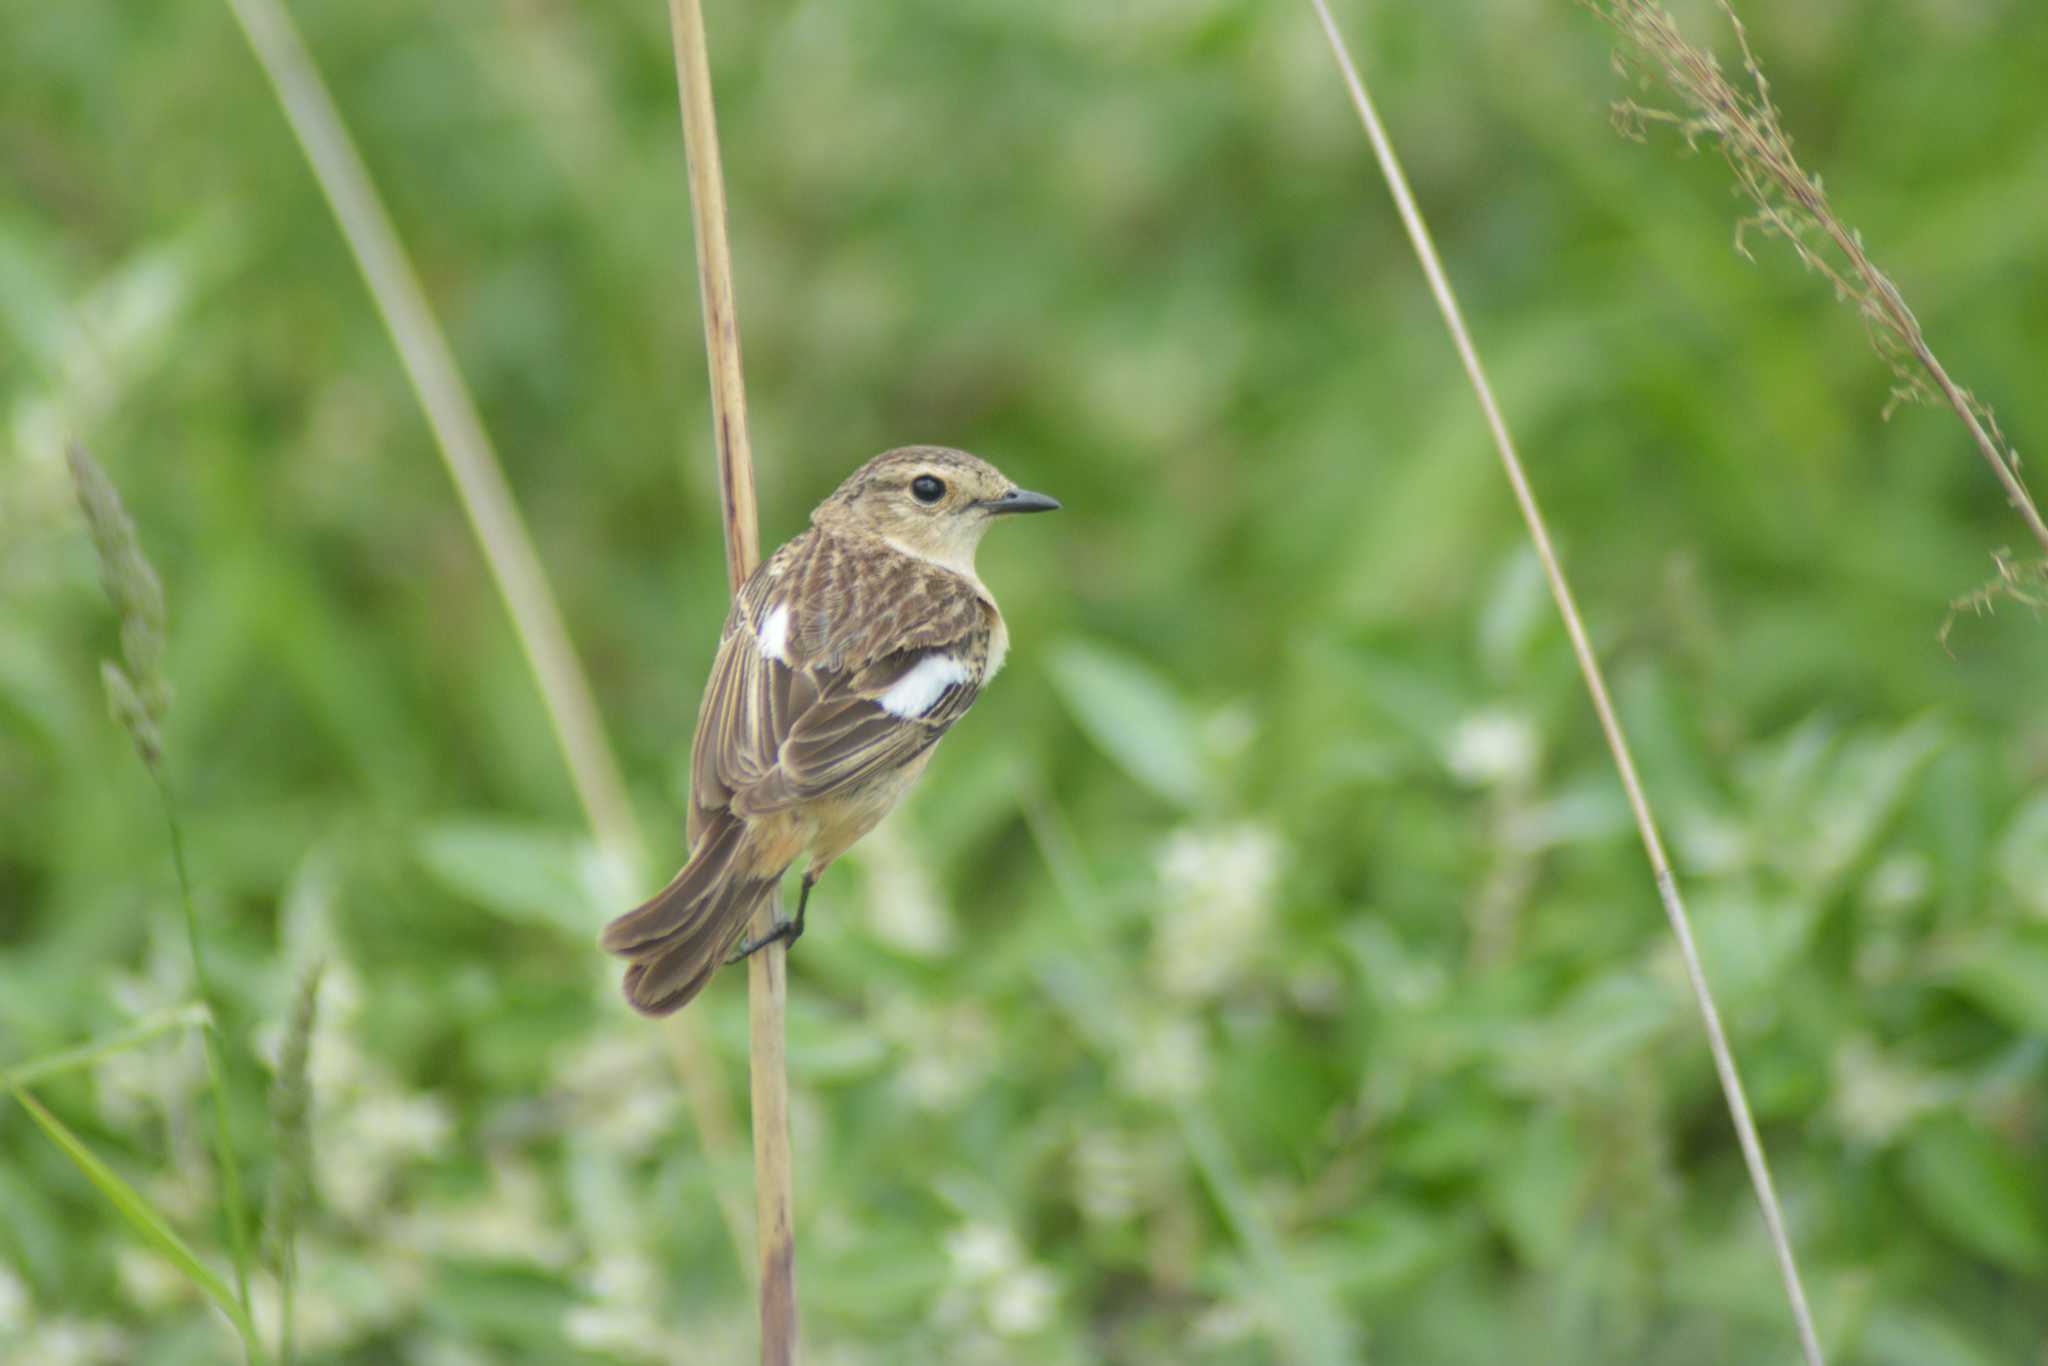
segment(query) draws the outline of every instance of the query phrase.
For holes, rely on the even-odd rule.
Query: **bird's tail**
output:
[[[713,817],[685,866],[668,885],[642,905],[610,922],[599,937],[602,948],[631,962],[622,982],[626,1000],[637,1011],[654,1016],[670,1014],[692,1001],[738,943],[757,905],[775,890],[781,875],[761,876],[746,867],[741,855],[746,828],[742,820],[723,813]]]

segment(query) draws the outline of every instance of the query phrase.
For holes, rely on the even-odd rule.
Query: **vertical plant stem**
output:
[[[196,992],[209,1017],[200,1031],[203,1053],[209,1076],[215,1157],[222,1184],[222,1199],[236,1279],[236,1293],[244,1322],[252,1326],[245,1336],[245,1349],[252,1363],[264,1359],[254,1330],[249,1281],[250,1248],[245,1199],[231,1131],[226,1086],[226,1065],[219,1046],[220,1007],[207,973],[180,823],[168,780],[156,764],[148,766],[164,812],[191,959]]]
[[[541,564],[479,415],[373,182],[288,13],[278,0],[228,0],[330,205],[436,435],[437,445],[543,697],[543,704],[596,842],[612,867],[637,872],[646,859],[639,829],[588,685]],[[715,1161],[726,1156],[716,1146],[733,1128],[717,1076],[684,1075],[697,1129]],[[713,1068],[717,1060],[710,1049],[694,1045],[673,1052],[679,1068]],[[672,1028],[692,1035],[703,1027],[696,1016],[681,1016]],[[735,1238],[735,1252],[744,1267],[748,1249]]]
[[[702,11],[699,0],[670,0],[669,4],[699,275],[729,578],[735,594],[759,562],[758,528],[722,172]],[[793,1199],[785,1046],[786,944],[778,941],[749,956],[749,1011],[762,1366],[787,1366],[795,1360],[797,1333]],[[756,913],[751,929],[756,937],[771,933],[780,916],[779,897],[770,897]]]
[[[1761,1210],[1808,1366],[1825,1364],[1762,1144],[1695,944],[1689,919],[1625,734],[1541,512],[1442,265],[1390,141],[1324,0],[1310,0],[1330,45],[1398,211],[1494,439],[1498,454],[1543,568],[1627,798],[1688,977],[1726,1103]]]

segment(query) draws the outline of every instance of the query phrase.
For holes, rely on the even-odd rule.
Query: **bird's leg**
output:
[[[807,871],[801,879],[799,903],[787,942],[792,946],[802,936],[805,926],[805,914],[808,898],[817,878],[817,871]]]
[[[771,943],[783,942],[792,947],[803,934],[805,926],[805,912],[809,894],[816,880],[815,872],[807,872],[802,880],[798,907],[794,919],[780,922],[769,931],[740,945],[725,961],[727,966],[740,962]]]

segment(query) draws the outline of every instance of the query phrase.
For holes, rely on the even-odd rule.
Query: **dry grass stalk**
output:
[[[645,861],[643,841],[588,684],[539,559],[472,398],[372,180],[293,22],[278,0],[228,0],[312,168],[391,335],[436,437],[437,445],[521,643],[595,840],[613,867],[637,873]],[[693,1036],[671,1052],[690,1096],[694,1121],[716,1165],[725,1166],[723,1143],[735,1129],[710,1049]],[[739,1260],[746,1264],[743,1224],[721,1189],[720,1200]],[[672,1028],[691,1036],[703,1028],[695,1016],[682,1016]]]
[[[1925,339],[1919,323],[1892,281],[1871,261],[1858,234],[1838,219],[1820,183],[1799,164],[1772,100],[1769,81],[1729,0],[1716,0],[1735,33],[1749,89],[1730,83],[1713,54],[1687,41],[1668,12],[1651,0],[1580,0],[1621,35],[1629,52],[1617,54],[1617,68],[1646,84],[1659,79],[1687,108],[1684,113],[1646,107],[1630,99],[1614,104],[1616,125],[1624,135],[1640,141],[1652,123],[1673,125],[1691,146],[1711,138],[1756,212],[1737,226],[1736,247],[1746,256],[1749,230],[1786,240],[1804,266],[1828,279],[1839,299],[1854,305],[1876,350],[1896,378],[1887,414],[1900,402],[1945,401],[1965,425],[1983,457],[2043,550],[2048,552],[2048,524],[2019,478],[2019,457],[2006,440],[1989,408],[1950,377]]]
[[[760,549],[721,161],[719,154],[706,39],[699,0],[669,0],[700,283],[729,576],[735,594],[758,563]],[[798,1334],[793,1217],[794,1208],[785,1047],[786,945],[778,940],[749,957],[750,1051],[755,1163],[761,1357],[764,1366],[787,1366],[794,1361]],[[781,912],[777,895],[758,909],[750,931],[757,937],[772,932]]]
[[[1777,1261],[1807,1366],[1825,1365],[1765,1155],[1696,945],[1686,910],[1628,742],[1545,522],[1440,260],[1389,139],[1324,0],[1311,0],[1337,61],[1393,199],[1479,403],[1546,576],[1630,806],[1700,1014],[1719,1081]]]

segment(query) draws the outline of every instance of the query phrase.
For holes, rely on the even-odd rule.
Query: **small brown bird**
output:
[[[601,945],[631,962],[622,985],[629,1004],[650,1016],[674,1012],[695,997],[718,968],[778,939],[798,939],[810,890],[823,871],[892,809],[923,770],[934,746],[1001,667],[1009,644],[1005,622],[974,568],[975,548],[995,516],[1058,509],[1055,498],[1018,488],[990,464],[966,452],[931,445],[887,451],[861,467],[812,513],[812,526],[765,561],[743,584],[727,621],[700,711],[693,747],[689,862],[662,891],[604,928]],[[800,854],[810,853],[796,915],[756,941],[739,943],[752,914]]]

